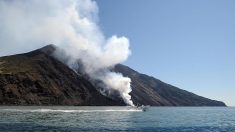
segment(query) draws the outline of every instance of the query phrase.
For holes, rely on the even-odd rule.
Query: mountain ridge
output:
[[[139,73],[136,71],[126,66],[120,64],[115,67],[115,71],[117,72],[121,72],[124,76],[126,76],[130,77],[133,82],[132,84],[132,88],[134,91],[137,90],[134,95],[131,93],[132,97],[134,97],[140,94],[140,92],[143,93],[155,93],[155,95],[159,98],[155,98],[155,100],[151,100],[155,103],[158,103],[159,105],[168,106],[225,106],[224,102],[209,99],[195,94],[166,83],[158,79],[154,78],[154,77]],[[142,97],[136,97],[136,101],[137,99],[141,104],[148,105],[150,104],[145,102],[140,100],[144,100],[144,98],[148,97],[152,94],[144,94],[145,96],[141,98]],[[136,88],[136,87],[142,87],[137,89]],[[141,86],[138,86],[140,82]]]
[[[118,105],[125,105],[122,100],[116,100],[103,96],[105,95],[100,94],[96,87],[85,77],[76,73],[66,65],[59,61],[54,57],[52,55],[55,49],[54,45],[49,45],[42,48],[26,53],[8,56],[0,57],[0,105],[91,105],[95,106],[100,105],[109,106]],[[138,72],[128,67],[118,63],[112,70],[116,72],[119,72],[126,76],[130,77],[132,81],[131,85],[133,89],[131,93],[134,104],[139,105],[166,106],[227,106],[222,102],[208,99],[165,83],[157,79]]]
[[[72,70],[68,67],[48,54],[51,49],[54,49],[50,46],[45,47],[28,53],[2,57],[1,56],[0,61],[4,61],[5,63],[1,65],[3,71],[0,75],[0,104],[3,105],[93,105],[97,106],[114,105],[126,105],[120,101],[115,101],[100,94],[92,85],[89,81],[78,75]]]

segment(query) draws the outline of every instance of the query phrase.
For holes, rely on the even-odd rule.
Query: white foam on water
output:
[[[111,109],[99,110],[69,110],[53,109],[1,109],[1,111],[17,112],[40,112],[44,113],[42,112],[48,113],[46,112],[50,113],[55,112],[72,113],[76,113],[87,112],[142,112],[142,110],[138,109],[117,109],[119,110],[115,109]]]

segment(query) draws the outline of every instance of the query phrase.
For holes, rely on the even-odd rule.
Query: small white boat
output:
[[[142,110],[143,112],[147,111],[147,109],[151,106],[147,105],[147,106],[142,105],[140,106],[136,106],[136,108]]]

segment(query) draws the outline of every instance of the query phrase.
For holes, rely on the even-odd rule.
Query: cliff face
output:
[[[0,57],[0,105],[93,105],[97,106],[101,105],[105,106],[110,105],[110,106],[117,105],[126,105],[120,100],[114,100],[106,97],[99,93],[93,85],[84,77],[75,73],[75,72],[65,65],[51,56],[51,55],[54,50],[53,46],[50,45],[43,48],[28,53],[15,55],[12,56]],[[117,65],[114,70],[122,73],[122,74],[131,78],[133,91],[131,92],[132,98],[135,104],[151,105],[156,106],[226,106],[223,102],[216,101],[208,99],[180,89],[143,74],[141,74],[123,65]]]

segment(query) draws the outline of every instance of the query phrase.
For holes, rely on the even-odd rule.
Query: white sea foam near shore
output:
[[[70,110],[54,109],[1,109],[1,111],[16,112],[43,112],[47,113],[46,112],[50,113],[55,112],[73,113],[88,112],[142,112],[142,110],[141,109],[137,109],[133,108],[134,109],[107,109],[103,110],[99,109],[95,110],[96,109],[92,110]]]

